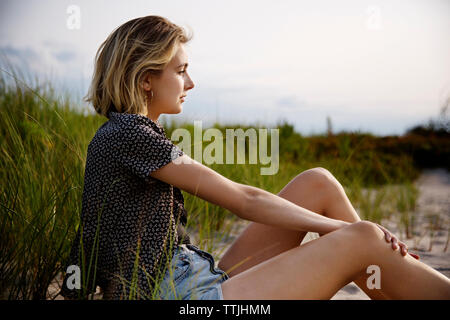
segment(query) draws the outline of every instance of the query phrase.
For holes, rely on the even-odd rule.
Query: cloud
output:
[[[48,75],[50,73],[60,76],[79,71],[79,65],[82,64],[81,57],[72,46],[64,43],[46,41],[37,46],[31,47],[24,47],[12,45],[11,44],[0,46],[0,51],[2,54],[11,65],[24,71],[42,76]]]
[[[18,72],[23,77],[31,74],[33,69],[32,65],[39,61],[39,56],[36,51],[32,48],[27,47],[25,48],[21,48],[9,45],[0,46],[0,66],[5,70]]]
[[[70,44],[52,40],[53,41],[47,40],[42,43],[51,56],[57,60],[59,62],[66,63],[66,62],[75,60],[78,58],[78,54],[75,48]]]
[[[37,54],[35,50],[30,48],[20,48],[14,47],[10,45],[5,45],[7,46],[0,46],[0,51],[2,52],[9,57],[14,57],[27,61],[31,59],[36,59],[38,55]]]
[[[66,50],[62,50],[64,51],[54,52],[52,52],[53,57],[55,57],[58,61],[63,62],[67,62],[71,60],[75,60],[76,59],[76,55],[75,52]]]
[[[24,47],[12,45],[0,45],[0,67],[7,72],[14,72],[19,79],[32,87],[39,83],[50,82],[54,89],[58,92],[69,91],[74,97],[78,98],[86,93],[89,79],[79,72],[82,61],[80,54],[70,48],[71,46],[60,43],[55,43],[43,42],[41,45],[32,47]]]

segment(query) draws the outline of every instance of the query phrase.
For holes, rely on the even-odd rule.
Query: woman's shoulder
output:
[[[99,143],[103,144],[112,143],[134,143],[144,140],[153,140],[166,139],[165,133],[163,127],[159,124],[142,115],[111,112],[108,121],[98,128],[90,144],[91,145]]]
[[[160,123],[151,119],[143,115],[138,114],[134,114],[122,113],[111,112],[109,121],[112,126],[118,127],[128,132],[134,132],[144,134],[153,132],[157,134],[164,135],[164,129]]]
[[[133,155],[133,159],[143,157],[147,157],[151,153],[154,157],[171,159],[180,155],[183,152],[167,138],[161,125],[142,115],[118,113],[110,112],[109,121],[99,128],[88,147],[88,153],[100,153],[106,156],[113,154],[116,158],[120,157],[127,158]]]

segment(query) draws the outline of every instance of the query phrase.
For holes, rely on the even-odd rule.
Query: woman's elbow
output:
[[[233,209],[233,213],[239,217],[243,219],[249,220],[249,216],[250,217],[253,210],[252,209],[257,198],[260,194],[260,189],[250,186],[241,184],[239,186],[239,190],[237,194],[237,201],[234,202],[235,206]]]

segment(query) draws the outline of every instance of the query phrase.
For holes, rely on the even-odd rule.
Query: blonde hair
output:
[[[133,19],[123,24],[114,30],[101,45],[96,54],[93,77],[89,91],[85,98],[85,102],[91,102],[96,112],[109,118],[109,111],[147,115],[146,94],[140,84],[148,74],[158,77],[174,56],[180,43],[186,43],[192,39],[192,34],[187,34],[185,30],[164,17],[152,15]]]

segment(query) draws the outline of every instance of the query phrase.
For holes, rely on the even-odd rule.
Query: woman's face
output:
[[[176,53],[176,54],[163,71],[159,77],[152,76],[148,77],[144,87],[148,92],[147,106],[148,110],[148,117],[153,120],[157,120],[160,114],[176,114],[182,111],[183,96],[186,96],[188,90],[193,88],[194,84],[187,71],[188,60],[184,45],[180,44]],[[153,99],[151,97],[150,88],[153,93]]]

